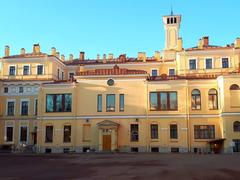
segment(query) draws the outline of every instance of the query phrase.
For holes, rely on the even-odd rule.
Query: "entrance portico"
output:
[[[99,151],[113,151],[117,149],[118,148],[117,137],[118,128],[119,124],[111,121],[109,120],[105,120],[97,124],[99,128]]]

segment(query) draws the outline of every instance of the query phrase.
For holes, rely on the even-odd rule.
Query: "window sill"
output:
[[[180,140],[176,139],[170,139],[170,142],[178,142]]]
[[[215,139],[194,139],[195,142],[205,142],[210,141]]]
[[[151,142],[159,142],[159,140],[157,139],[151,139]]]

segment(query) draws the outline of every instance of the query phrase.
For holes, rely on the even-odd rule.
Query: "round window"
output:
[[[113,86],[114,84],[114,80],[113,79],[109,79],[107,82],[107,83],[109,86]]]

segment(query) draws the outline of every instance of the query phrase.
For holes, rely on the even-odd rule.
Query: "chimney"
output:
[[[159,51],[155,51],[154,58],[159,61],[161,58],[160,52]]]
[[[108,60],[112,61],[114,58],[113,54],[111,53],[109,53],[108,56]]]
[[[53,47],[51,49],[51,55],[56,56],[56,49],[57,48]]]
[[[240,38],[237,38],[235,41],[234,47],[236,48],[240,48]]]
[[[21,48],[20,53],[22,55],[26,54],[25,53],[25,48]]]
[[[85,57],[85,52],[80,52],[79,59],[80,61],[84,61]]]
[[[126,60],[126,54],[121,54],[119,57],[119,61],[121,62],[125,62]]]
[[[107,62],[106,55],[107,54],[103,54],[103,63],[106,63]]]
[[[100,56],[101,55],[97,54],[97,60],[100,60]]]
[[[198,44],[198,48],[201,49],[203,48],[203,40],[201,39],[199,39]]]
[[[205,47],[209,46],[209,38],[210,37],[206,36],[202,38],[203,42],[203,46]]]
[[[70,54],[69,56],[69,60],[72,61],[73,59],[73,54]]]
[[[177,43],[177,49],[178,51],[182,51],[183,47],[183,43],[182,38],[178,38]]]
[[[10,56],[10,48],[7,44],[5,47],[5,56]]]
[[[138,52],[138,60],[145,62],[146,62],[146,53],[144,52]]]
[[[40,53],[40,45],[38,44],[34,44],[33,47],[33,53],[36,54]]]
[[[65,55],[62,54],[61,56],[61,60],[64,61],[65,61]]]
[[[59,59],[60,57],[60,53],[58,52],[57,51],[55,56]]]

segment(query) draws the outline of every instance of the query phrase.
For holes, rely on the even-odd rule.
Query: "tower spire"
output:
[[[173,9],[171,4],[171,16],[173,16]]]

